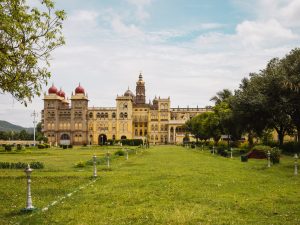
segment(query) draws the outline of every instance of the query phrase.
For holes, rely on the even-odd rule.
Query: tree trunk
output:
[[[297,141],[299,144],[300,140],[300,126],[298,127],[297,128]]]
[[[275,128],[276,131],[278,135],[278,142],[279,146],[282,146],[283,144],[285,134],[285,130],[284,130],[283,126],[278,127],[280,128]]]
[[[249,148],[251,149],[253,146],[253,134],[251,130],[248,134],[248,138]]]

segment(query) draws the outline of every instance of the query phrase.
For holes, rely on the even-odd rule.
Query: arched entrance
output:
[[[69,134],[68,134],[65,133],[61,135],[60,140],[60,145],[70,145],[70,138]]]
[[[124,134],[122,137],[121,135],[121,140],[127,139],[127,138]]]
[[[99,146],[100,145],[104,145],[107,141],[107,136],[105,134],[101,134],[100,136],[99,134],[98,141]]]

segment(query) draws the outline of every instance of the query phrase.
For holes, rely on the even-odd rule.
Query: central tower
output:
[[[142,73],[139,74],[139,79],[136,83],[136,98],[135,100],[136,104],[145,104],[146,99],[145,92],[145,82],[143,80]]]

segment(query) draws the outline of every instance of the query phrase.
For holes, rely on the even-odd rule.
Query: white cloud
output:
[[[298,37],[298,35],[294,34],[292,30],[288,28],[283,27],[276,19],[272,19],[264,22],[258,21],[245,21],[238,25],[236,29],[237,35],[241,40],[244,45],[256,48],[259,47],[265,47],[276,46],[280,44],[283,44],[292,40],[296,40]]]
[[[147,99],[152,98],[156,95],[166,97],[170,96],[173,107],[190,105],[202,107],[210,104],[209,99],[218,91],[224,88],[232,89],[237,88],[240,80],[251,72],[255,72],[263,68],[272,57],[281,57],[298,44],[299,46],[299,31],[293,27],[299,26],[296,22],[298,15],[294,9],[298,9],[297,1],[276,1],[272,6],[271,1],[264,0],[252,5],[252,9],[262,7],[261,10],[266,10],[264,15],[257,10],[257,19],[245,20],[236,25],[235,30],[230,34],[218,30],[227,24],[211,23],[201,23],[191,26],[160,30],[145,30],[142,25],[126,18],[127,14],[119,13],[112,9],[104,9],[99,11],[89,10],[80,10],[70,13],[64,27],[67,45],[55,51],[51,69],[53,73],[50,83],[54,82],[58,87],[62,86],[68,97],[80,81],[90,96],[89,106],[113,106],[116,95],[125,92],[128,86],[133,90],[139,71],[143,71],[146,83]],[[31,126],[30,114],[33,109],[41,110],[43,103],[41,98],[35,99],[33,104],[27,109],[17,103],[11,104],[12,99],[6,95],[0,97],[1,109],[0,114],[2,119],[12,121],[11,116],[14,110],[14,122],[27,126]],[[135,8],[136,18],[140,17],[144,21],[149,18],[146,9],[153,1],[128,0]],[[185,37],[194,32],[202,33],[192,41],[170,42],[173,37]],[[138,16],[139,8],[147,14]],[[27,120],[22,118],[25,111]]]
[[[137,19],[141,22],[143,22],[150,17],[149,13],[144,8],[152,3],[152,0],[127,0],[127,2],[135,6],[136,7],[136,11],[135,14]]]

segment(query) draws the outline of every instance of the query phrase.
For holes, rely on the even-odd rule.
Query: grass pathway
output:
[[[242,163],[237,159],[229,159],[217,156],[213,156],[206,152],[187,150],[181,147],[169,146],[164,146],[150,149],[149,151],[130,158],[117,166],[111,171],[98,173],[100,178],[92,185],[73,195],[61,204],[51,208],[46,212],[38,212],[24,219],[20,224],[105,224],[109,225],[136,224],[227,224],[300,224],[300,203],[299,178],[293,176],[292,172],[291,159],[283,159],[281,165],[266,169],[266,161],[251,160],[247,163]]]

